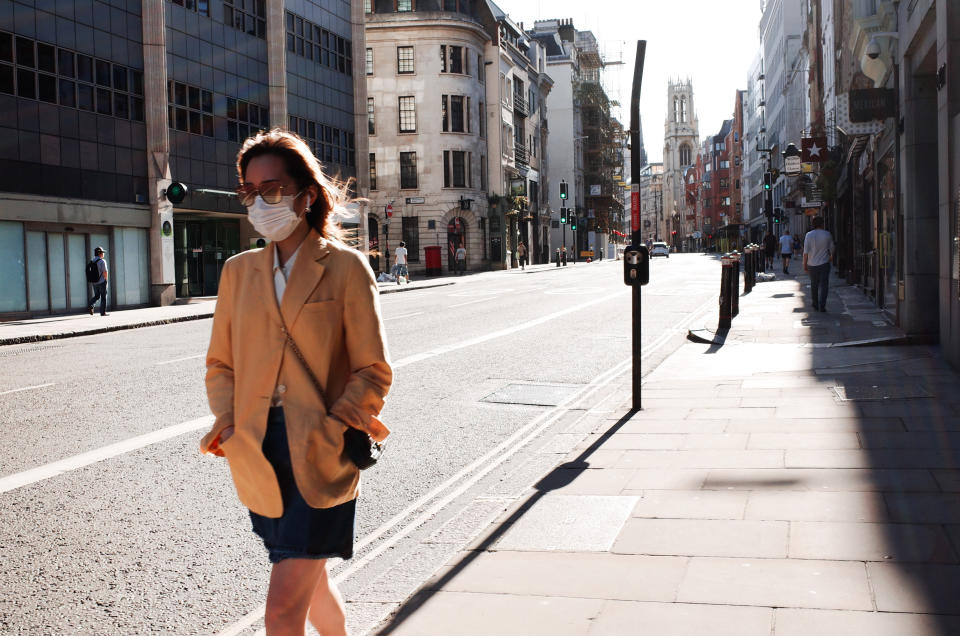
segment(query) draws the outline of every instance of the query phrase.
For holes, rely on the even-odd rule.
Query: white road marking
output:
[[[496,288],[498,289],[493,289],[469,291],[453,293],[448,294],[449,296],[454,297],[475,298],[483,296],[493,296],[514,291],[514,288]]]
[[[596,378],[581,390],[570,396],[560,404],[539,416],[482,456],[430,491],[355,544],[354,551],[358,552],[385,535],[414,513],[448,490],[446,494],[410,521],[403,528],[365,555],[350,561],[350,565],[335,576],[332,580],[338,584],[392,547],[437,513],[454,499],[467,490],[539,435],[562,416],[569,406],[583,399],[607,385],[627,369],[632,362],[629,358],[622,361]],[[216,636],[236,636],[245,628],[263,617],[264,606],[260,606],[220,633]]]
[[[435,357],[461,349],[507,336],[542,324],[569,314],[625,295],[628,290],[619,292],[590,301],[523,323],[473,338],[464,340],[428,351],[412,355],[393,362],[393,368],[398,369],[413,363]]]
[[[492,300],[496,298],[496,295],[491,297],[487,297],[463,303],[456,304],[447,306],[449,308],[454,308]]]
[[[206,354],[200,354],[191,356],[170,360],[156,363],[155,366],[165,365],[168,364],[172,364],[178,362],[200,358],[204,358]]]
[[[632,357],[624,360],[596,378],[580,391],[572,395],[552,409],[543,413],[490,451],[423,496],[355,544],[354,551],[358,552],[390,532],[412,514],[425,506],[449,488],[456,487],[408,523],[384,542],[363,556],[350,561],[349,566],[336,574],[333,580],[337,585],[406,537],[503,462],[517,452],[563,415],[568,408],[609,384],[631,367]],[[640,359],[646,359],[667,343],[677,333],[702,316],[701,312],[717,301],[709,299],[676,326],[666,330],[652,343],[648,345]],[[245,629],[263,618],[266,605],[260,605],[216,636],[237,636]],[[256,636],[262,636],[266,632],[262,629],[256,632]]]
[[[0,391],[0,395],[4,395],[14,393],[36,389],[45,387],[54,386],[55,383],[45,383],[47,384],[36,385],[9,390],[1,392]]]
[[[415,312],[413,313],[403,314],[403,315],[386,318],[382,318],[383,321],[395,320],[420,315],[424,312]]]
[[[135,437],[68,458],[50,463],[25,471],[0,478],[0,493],[3,493],[108,459],[197,430],[210,427],[213,423],[214,417],[209,415]]]

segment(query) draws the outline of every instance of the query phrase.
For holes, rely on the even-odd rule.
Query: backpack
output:
[[[95,284],[100,280],[101,276],[98,265],[99,259],[94,259],[87,262],[85,269],[86,279],[88,283]]]

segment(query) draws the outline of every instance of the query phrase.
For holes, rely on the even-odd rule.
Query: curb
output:
[[[884,346],[900,346],[929,344],[929,339],[907,336],[885,336],[877,338],[829,343],[806,343],[800,346],[818,348],[838,348]],[[725,344],[729,330],[711,330],[706,327],[699,329],[689,329],[687,335],[687,340],[700,344],[720,345]]]
[[[402,286],[378,288],[379,294],[386,294],[420,290],[453,285],[457,283],[454,282],[440,282],[442,283],[424,284],[413,287],[408,287]]]
[[[33,343],[106,333],[110,332],[179,323],[209,318],[213,318],[213,312],[159,320],[111,326],[72,332],[66,332],[42,335],[32,335],[0,339],[0,346]]]

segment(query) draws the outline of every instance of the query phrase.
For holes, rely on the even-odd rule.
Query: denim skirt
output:
[[[268,552],[270,561],[276,563],[288,558],[322,559],[334,557],[350,559],[353,553],[354,529],[356,505],[355,499],[330,508],[313,508],[304,500],[298,489],[294,479],[284,416],[282,407],[272,407],[269,412],[267,429],[262,448],[264,454],[275,470],[280,486],[284,510],[281,518],[269,518],[250,511],[250,515],[254,532],[261,537]]]

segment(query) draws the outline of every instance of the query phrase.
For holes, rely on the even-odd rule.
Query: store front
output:
[[[176,293],[177,297],[216,296],[220,276],[224,262],[244,248],[257,247],[257,243],[247,246],[241,246],[241,221],[237,219],[195,217],[178,215],[175,219],[174,228],[174,242]]]
[[[47,223],[0,221],[0,250],[9,266],[0,270],[0,318],[16,318],[55,314],[76,313],[86,311],[91,289],[85,278],[85,265],[92,258],[94,248],[103,246],[109,273],[108,308],[141,306],[149,303],[149,262],[147,229],[143,228],[53,224]]]

